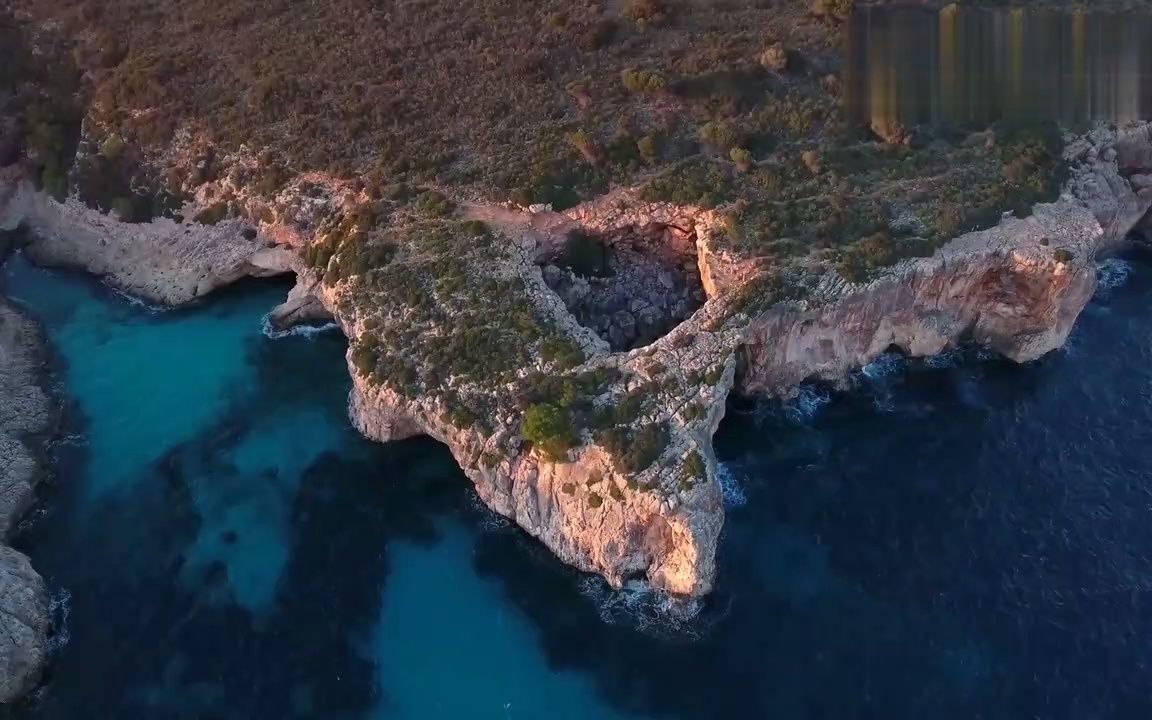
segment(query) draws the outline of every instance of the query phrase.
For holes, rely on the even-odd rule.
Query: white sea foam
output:
[[[870,380],[882,380],[903,374],[906,368],[906,359],[898,353],[892,352],[887,352],[880,355],[874,360],[861,368],[861,373]]]
[[[171,308],[164,306],[150,303],[139,297],[106,282],[103,284],[122,300],[131,305],[145,310],[151,314],[160,314],[166,312]]]
[[[49,612],[54,632],[49,642],[49,651],[58,651],[67,645],[70,640],[70,630],[68,624],[71,608],[71,593],[66,589],[62,589],[49,596]]]
[[[1098,285],[1095,297],[1105,299],[1116,289],[1123,286],[1127,281],[1132,271],[1132,264],[1120,258],[1110,258],[1098,265]]]
[[[924,364],[928,367],[934,369],[950,369],[955,368],[962,364],[964,360],[964,353],[962,349],[958,348],[950,348],[938,354],[924,358]]]
[[[725,509],[731,509],[741,507],[747,504],[747,498],[744,486],[747,477],[742,473],[737,473],[729,463],[720,462],[717,466],[717,478],[721,488]]]
[[[811,419],[825,406],[831,402],[831,394],[827,388],[813,385],[803,385],[798,390],[796,395],[785,403],[784,412],[788,419],[797,423],[803,423]]]
[[[698,618],[700,607],[698,601],[686,601],[674,598],[663,592],[638,583],[628,585],[618,590],[612,588],[601,578],[590,575],[582,578],[579,582],[580,593],[595,605],[602,622],[607,624],[630,627],[646,634],[656,636],[675,635],[679,637],[699,638],[703,626]]]
[[[280,339],[290,337],[302,337],[311,339],[321,334],[335,330],[339,330],[339,324],[331,322],[320,325],[298,325],[285,330],[276,330],[271,326],[270,313],[262,317],[262,331],[265,336],[271,339]]]

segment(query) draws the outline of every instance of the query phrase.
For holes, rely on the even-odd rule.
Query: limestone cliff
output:
[[[1007,218],[994,228],[958,237],[930,257],[906,261],[859,285],[846,282],[833,270],[812,273],[805,295],[786,300],[767,295],[765,264],[737,259],[718,242],[721,220],[713,211],[642,201],[635,191],[621,190],[565,213],[472,205],[453,218],[427,211],[439,207],[433,193],[414,203],[382,203],[351,184],[313,175],[295,179],[271,203],[246,194],[242,184],[197,191],[197,198],[227,192],[253,221],[206,226],[169,220],[126,226],[71,202],[61,205],[20,189],[0,212],[0,221],[33,228],[32,257],[90,268],[121,287],[167,302],[183,302],[244,275],[281,271],[296,272],[297,286],[272,318],[280,325],[332,315],[349,339],[350,415],[362,433],[381,442],[426,433],[447,444],[484,501],[581,570],[599,573],[615,586],[637,579],[677,597],[699,597],[712,589],[723,510],[711,440],[731,390],[780,395],[809,378],[840,382],[855,368],[894,346],[912,355],[931,355],[960,342],[977,342],[1023,362],[1061,345],[1095,287],[1096,257],[1113,249],[1146,215],[1152,199],[1143,180],[1152,148],[1146,127],[1099,131],[1068,145],[1071,176],[1063,196],[1024,219]],[[557,291],[543,271],[572,252],[573,232],[594,235],[607,250],[647,254],[656,274],[696,273],[706,301],[687,320],[641,348],[618,347],[627,334],[581,324],[588,293],[599,293],[596,314],[638,324],[682,300],[680,280],[615,287],[611,277]],[[626,297],[638,287],[659,295],[661,285],[674,297]]]
[[[1065,155],[1072,173],[1064,193],[1056,202],[1037,206],[1027,219],[1005,218],[997,227],[959,237],[929,258],[903,263],[865,286],[851,286],[831,276],[806,302],[783,304],[750,319],[745,340],[747,365],[740,388],[746,392],[779,394],[808,379],[842,382],[848,373],[893,347],[913,356],[930,356],[960,342],[976,342],[1019,362],[1031,361],[1063,345],[1079,314],[1095,291],[1098,257],[1115,250],[1142,221],[1152,205],[1152,191],[1141,186],[1139,171],[1149,169],[1151,144],[1146,124],[1116,132],[1102,129],[1070,143]]]

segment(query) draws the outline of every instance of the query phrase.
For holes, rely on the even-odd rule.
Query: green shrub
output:
[[[1069,264],[1074,258],[1074,254],[1065,248],[1059,248],[1053,251],[1053,257],[1056,262],[1063,264]]]
[[[454,203],[441,193],[434,190],[426,190],[416,197],[415,205],[416,209],[423,214],[432,217],[445,217],[451,214],[455,208]]]
[[[603,498],[598,494],[594,492],[589,493],[587,500],[589,507],[593,509],[597,509],[601,507],[603,503]]]
[[[710,385],[715,385],[722,379],[725,368],[723,364],[718,364],[711,367],[704,376],[704,381]]]
[[[567,452],[575,443],[575,438],[570,411],[566,408],[550,404],[534,404],[527,409],[524,416],[522,431],[524,437],[543,453],[546,458],[558,462],[567,459]]]
[[[692,422],[700,418],[704,413],[704,407],[698,402],[691,402],[683,408],[682,413],[683,417],[686,422]]]
[[[656,461],[667,446],[669,434],[666,423],[648,423],[635,432],[626,427],[614,428],[600,434],[598,441],[609,452],[618,471],[624,473],[639,473],[646,469]]]
[[[752,167],[753,161],[752,154],[747,150],[739,147],[735,147],[730,150],[730,158],[736,166],[741,172],[746,172]]]
[[[463,430],[472,427],[476,422],[478,418],[470,409],[462,405],[456,405],[449,410],[448,417],[451,424],[458,429]]]
[[[694,478],[702,478],[706,476],[706,465],[702,457],[698,451],[693,450],[686,458],[682,468],[684,474],[689,477]]]
[[[812,13],[817,16],[836,20],[841,22],[847,20],[851,15],[854,9],[855,0],[813,0],[812,7]]]
[[[369,336],[360,339],[362,340],[353,346],[351,353],[351,358],[353,365],[362,376],[366,377],[376,368],[379,350],[378,341]]]
[[[641,193],[643,200],[669,202],[681,205],[696,205],[706,208],[712,208],[731,199],[733,195],[733,181],[717,163],[701,160],[686,162],[669,169],[647,183]]]
[[[631,92],[638,93],[653,93],[661,91],[666,88],[666,82],[663,76],[658,72],[636,68],[627,68],[621,72],[621,79],[625,88]]]
[[[116,197],[112,203],[112,210],[121,222],[132,223],[136,221],[136,210],[133,198],[127,197]]]
[[[541,358],[547,362],[557,362],[562,369],[569,369],[577,366],[584,361],[584,355],[581,349],[573,340],[563,335],[553,334],[543,339],[540,344],[540,350]]]
[[[646,135],[637,140],[637,149],[640,156],[646,163],[651,164],[657,161],[659,157],[659,151],[656,139],[653,135]]]
[[[566,482],[560,487],[563,493],[570,496],[575,494],[575,487],[574,483],[570,482]]]
[[[594,140],[586,133],[582,129],[574,132],[567,134],[566,138],[570,146],[576,149],[587,163],[594,166],[599,165],[603,160],[603,154],[600,148]]]
[[[741,145],[744,141],[744,136],[732,123],[716,120],[712,120],[698,128],[698,137],[701,143],[717,151],[728,152],[732,149]]]
[[[113,134],[107,137],[101,144],[99,151],[100,155],[106,159],[111,160],[117,160],[121,155],[125,145],[123,140],[119,135]]]
[[[668,9],[664,0],[628,0],[625,10],[625,15],[640,25],[658,25],[668,20]]]

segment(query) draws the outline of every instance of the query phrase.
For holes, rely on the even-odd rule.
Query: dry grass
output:
[[[437,182],[468,195],[559,201],[563,191],[588,195],[647,171],[651,165],[694,153],[696,127],[716,117],[737,118],[754,111],[778,86],[759,69],[758,57],[773,39],[803,48],[819,63],[835,40],[828,27],[810,16],[804,0],[676,0],[658,4],[662,20],[649,21],[654,9],[598,0],[541,0],[532,4],[490,0],[332,0],[324,3],[289,0],[107,0],[99,4],[81,0],[12,0],[15,6],[34,20],[63,22],[64,35],[78,39],[77,56],[89,72],[91,96],[102,117],[135,143],[160,147],[182,126],[206,128],[221,146],[230,150],[243,143],[274,148],[288,168]],[[669,79],[667,91],[631,93],[621,80],[623,72],[639,70]],[[602,162],[572,147],[567,137],[579,132],[602,151]],[[808,67],[788,80],[799,85],[812,84],[823,69]],[[644,158],[636,144],[644,138],[659,145],[659,158]]]

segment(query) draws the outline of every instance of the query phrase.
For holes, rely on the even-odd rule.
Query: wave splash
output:
[[[1108,299],[1115,290],[1121,287],[1127,282],[1132,271],[1132,264],[1122,258],[1109,258],[1098,265],[1098,282],[1095,298],[1100,299]]]
[[[825,387],[814,385],[804,385],[799,387],[795,396],[786,402],[783,408],[785,416],[791,421],[798,424],[803,424],[813,419],[821,409],[831,403],[832,397],[830,390]]]
[[[271,312],[262,318],[261,325],[262,334],[271,339],[281,339],[291,337],[300,337],[311,339],[321,334],[340,329],[337,323],[331,322],[320,325],[299,325],[283,330],[277,330],[272,327],[271,320]]]
[[[717,462],[717,478],[720,485],[725,508],[729,510],[745,506],[748,500],[744,486],[746,479],[744,475],[738,475],[730,464],[723,462]]]
[[[588,575],[578,581],[579,593],[595,605],[602,622],[606,624],[627,627],[653,637],[667,637],[671,636],[696,640],[702,636],[705,625],[701,614],[702,605],[699,600],[684,600],[639,583],[629,584],[618,590],[612,588],[599,577]]]

